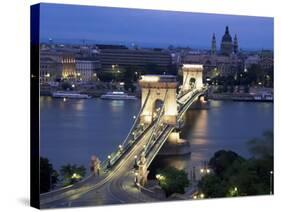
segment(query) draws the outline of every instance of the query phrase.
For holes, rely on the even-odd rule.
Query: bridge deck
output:
[[[162,123],[161,114],[157,121],[154,122],[139,134],[133,145],[132,145],[121,154],[117,155],[113,165],[107,172],[102,172],[101,177],[89,177],[85,180],[70,187],[41,195],[40,200],[42,208],[46,208],[60,205],[69,202],[73,202],[82,200],[88,196],[92,196],[99,199],[99,195],[95,191],[103,189],[104,195],[108,197],[112,202],[122,203],[123,200],[119,200],[121,195],[125,202],[135,202],[131,199],[129,190],[124,191],[124,190],[121,184],[126,182],[120,183],[125,175],[128,178],[133,179],[134,174],[132,171],[135,161],[135,155],[139,156],[144,150],[146,154],[147,166],[149,166],[167,139],[170,133],[174,130],[175,126]],[[179,110],[177,120],[180,120],[185,112],[191,105],[205,90],[205,89],[192,91],[180,96],[178,100],[179,104]],[[113,193],[118,193],[119,198],[118,199],[115,194],[115,200],[112,199]],[[133,191],[131,184],[130,185],[131,191]],[[155,140],[151,140],[154,135]],[[131,129],[130,133],[132,133]]]

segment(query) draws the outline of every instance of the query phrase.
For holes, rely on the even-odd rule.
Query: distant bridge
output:
[[[139,188],[144,188],[149,173],[148,168],[170,135],[177,127],[181,121],[185,113],[198,98],[205,93],[207,89],[203,84],[202,73],[203,69],[202,65],[190,64],[185,64],[182,69],[183,73],[183,82],[178,93],[177,92],[178,83],[176,77],[171,75],[146,75],[142,76],[139,82],[141,89],[141,108],[138,114],[134,119],[134,122],[127,136],[124,140],[118,147],[115,152],[111,153],[101,165],[102,169],[100,177],[91,176],[81,182],[74,184],[73,186],[46,193],[41,195],[41,208],[91,205],[129,202],[154,201],[150,197],[140,194]],[[102,202],[95,201],[102,197]]]

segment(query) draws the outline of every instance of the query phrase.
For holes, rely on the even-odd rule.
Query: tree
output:
[[[215,174],[213,172],[212,174],[203,176],[201,180],[199,181],[198,186],[199,190],[207,197],[224,197],[227,190],[226,191],[227,185],[226,187],[227,182],[224,181]]]
[[[273,165],[273,131],[269,131],[264,133],[262,137],[250,140],[249,142],[249,149],[252,153],[253,157],[247,160],[238,155],[236,152],[221,150],[215,153],[209,162],[209,166],[215,171],[213,173],[202,177],[198,185],[200,191],[209,197],[241,196],[250,195],[262,195],[269,194],[273,188],[273,181],[272,177]]]
[[[50,191],[55,184],[57,183],[58,179],[58,174],[56,170],[54,170],[52,165],[47,158],[41,157],[40,158],[40,193],[44,193]]]
[[[114,78],[115,80],[114,74],[111,72],[105,71],[101,71],[103,72],[99,72],[97,75],[100,80],[104,82],[111,82]]]
[[[221,176],[228,168],[229,167],[236,161],[240,163],[244,161],[245,159],[240,156],[236,153],[232,151],[220,150],[221,151],[217,151],[211,159],[210,158],[209,165],[217,175]]]
[[[86,170],[84,166],[77,166],[76,164],[72,165],[70,164],[68,164],[61,167],[60,172],[64,180],[64,185],[66,186],[74,183],[79,181],[80,180],[85,176],[86,172]]]
[[[174,193],[179,193],[183,194],[185,192],[184,189],[189,185],[189,181],[187,177],[187,173],[183,170],[179,170],[173,167],[168,167],[161,170],[158,170],[157,173],[156,178],[158,179],[160,187],[164,190],[167,197]]]

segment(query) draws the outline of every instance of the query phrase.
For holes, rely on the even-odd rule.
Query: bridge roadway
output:
[[[100,177],[95,177],[91,176],[84,180],[83,182],[77,183],[70,187],[41,195],[40,199],[41,205],[40,203],[41,208],[77,207],[82,206],[128,203],[151,202],[158,200],[146,195],[137,188],[134,184],[134,173],[135,155],[140,155],[147,143],[153,132],[153,126],[150,126],[144,134],[139,139],[133,147],[129,150],[125,156],[121,158],[117,165],[111,169],[108,173],[102,173]],[[154,152],[153,156],[147,162],[150,164],[155,156],[163,145],[169,134],[175,127],[167,125],[159,138],[161,142],[154,146],[151,152]],[[190,98],[188,93],[181,96],[178,101],[185,102],[180,108],[179,118],[189,107],[184,107],[189,103],[188,99]],[[193,95],[191,99],[195,99]]]
[[[52,193],[48,194],[49,198],[43,196],[41,200],[41,208],[49,208],[84,206],[98,205],[127,203],[148,202],[155,201],[155,200],[145,195],[137,189],[134,185],[134,175],[133,168],[135,161],[134,155],[139,155],[145,145],[148,138],[152,132],[152,128],[150,128],[140,139],[132,148],[125,157],[121,159],[119,163],[109,173],[102,177],[98,179],[94,185],[92,184],[96,180],[91,177],[81,184],[69,189],[58,192],[54,194],[55,198],[52,199]]]
[[[149,167],[153,160],[160,150],[166,141],[169,135],[176,127],[176,126],[161,123],[157,130],[155,131],[157,136],[157,137],[154,142],[151,143],[149,148],[145,155],[146,157],[146,163],[147,167]],[[181,120],[183,116],[188,109],[192,104],[193,102],[197,100],[199,96],[203,94],[205,92],[205,88],[201,89],[203,90],[199,90],[191,91],[183,95],[182,94],[178,100],[179,105],[180,103],[177,119],[177,121]]]

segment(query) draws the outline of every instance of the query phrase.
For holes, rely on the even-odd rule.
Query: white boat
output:
[[[58,92],[53,92],[52,95],[54,98],[63,98],[78,99],[88,99],[92,97],[86,94],[82,94],[75,92],[70,92],[60,91],[56,91]]]
[[[114,91],[112,92],[108,92],[100,97],[102,99],[118,100],[133,100],[138,99],[134,96],[131,96],[126,93],[118,91]]]

